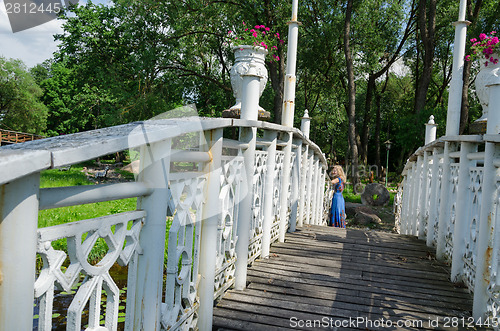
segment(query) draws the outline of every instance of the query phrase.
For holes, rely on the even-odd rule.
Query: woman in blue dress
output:
[[[335,165],[331,172],[331,177],[333,178],[331,182],[334,187],[334,193],[332,201],[331,210],[331,218],[329,222],[330,226],[345,228],[346,226],[345,203],[342,193],[345,187],[346,178],[343,170],[341,166]]]

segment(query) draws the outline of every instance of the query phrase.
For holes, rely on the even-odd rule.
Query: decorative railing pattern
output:
[[[478,135],[476,136],[452,136],[440,138],[417,150],[409,159],[402,174],[403,180],[401,184],[402,197],[395,200],[399,205],[394,208],[397,212],[396,218],[400,221],[399,231],[405,234],[416,235],[422,239],[426,239],[429,246],[436,247],[437,258],[451,262],[451,281],[462,282],[474,293],[474,315],[475,319],[499,316],[500,292],[500,271],[499,267],[500,237],[499,189],[500,155],[500,140],[498,135]],[[421,177],[430,171],[432,175]],[[425,212],[426,217],[421,217],[421,212]]]
[[[38,330],[52,330],[53,303],[55,290],[75,291],[66,318],[67,330],[118,330],[120,290],[109,271],[115,262],[128,268],[126,311],[124,325],[125,330],[155,330],[160,328],[171,330],[209,329],[213,305],[213,301],[234,284],[238,276],[238,259],[246,258],[245,267],[260,256],[265,257],[269,250],[266,246],[278,239],[283,228],[292,230],[303,224],[327,224],[324,209],[330,202],[330,186],[326,174],[326,161],[318,147],[299,130],[263,122],[225,119],[184,118],[142,122],[4,147],[0,151],[0,165],[3,170],[0,177],[0,330],[33,329],[33,291],[38,303]],[[130,148],[140,150],[140,172],[135,182],[43,189],[39,188],[40,171],[70,165],[125,150]],[[138,197],[137,210],[45,228],[37,228],[38,210],[121,199]],[[244,139],[238,141],[224,138],[223,129],[232,127],[241,129],[260,128],[270,140],[259,138],[253,160],[252,178],[246,178],[246,167],[250,143]],[[91,264],[88,257],[96,242],[107,243],[108,253],[97,263]],[[247,256],[237,256],[238,246],[244,236],[248,236]],[[242,215],[252,215],[248,232],[241,230],[239,221]],[[187,161],[197,170],[185,172],[170,164]],[[53,243],[61,240],[67,242],[68,252],[54,249]],[[44,264],[39,274],[35,275],[35,261],[38,254]],[[246,195],[253,197],[249,210],[243,210]],[[183,146],[182,141],[200,140],[198,145]],[[290,174],[283,174],[287,157],[290,161]],[[291,178],[286,188],[282,182],[286,175]],[[275,139],[279,135],[293,137],[283,141]],[[175,139],[187,134],[191,135],[183,140]],[[283,212],[287,216],[284,225],[281,218]],[[271,199],[264,199],[268,191]]]

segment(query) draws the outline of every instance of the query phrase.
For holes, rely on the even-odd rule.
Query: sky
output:
[[[53,52],[57,51],[57,45],[54,39],[53,34],[62,33],[62,21],[56,20],[52,20],[36,27],[19,32],[13,33],[8,18],[4,1],[0,0],[0,56],[7,58],[12,58],[21,59],[28,67],[32,67],[52,57]],[[110,1],[104,0],[92,1],[95,3],[107,3]],[[80,0],[80,4],[85,3],[85,1]]]

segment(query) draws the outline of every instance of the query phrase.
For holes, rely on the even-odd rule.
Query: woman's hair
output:
[[[344,172],[341,166],[339,165],[335,165],[333,169],[335,169],[337,173],[337,176],[335,177],[340,177],[345,186],[346,182],[346,177]]]

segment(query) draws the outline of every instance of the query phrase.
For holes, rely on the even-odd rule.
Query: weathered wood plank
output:
[[[428,246],[412,237],[369,231],[335,229],[324,227],[312,226],[299,229],[296,233],[288,234],[285,243],[277,243],[272,246],[270,259],[256,261],[248,272],[249,287],[243,292],[230,291],[215,308],[214,329],[243,325],[248,322],[261,324],[265,327],[276,327],[298,329],[322,329],[318,326],[306,328],[291,324],[292,319],[306,321],[328,319],[332,322],[341,322],[349,319],[363,319],[368,322],[379,321],[395,321],[421,322],[417,325],[383,328],[360,324],[356,326],[337,327],[338,330],[355,329],[369,330],[376,329],[410,330],[415,329],[443,329],[445,317],[470,317],[472,305],[471,295],[464,288],[455,288],[449,281],[448,266],[432,259]]]

